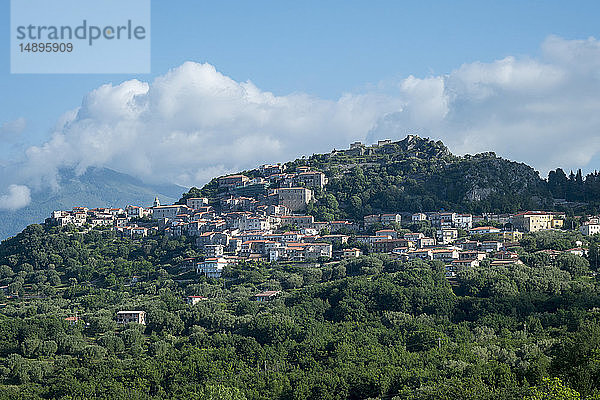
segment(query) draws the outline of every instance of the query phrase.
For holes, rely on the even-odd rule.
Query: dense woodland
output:
[[[445,277],[443,265],[437,262],[399,262],[382,255],[369,255],[349,261],[295,264],[245,263],[229,268],[221,280],[209,280],[179,267],[184,258],[199,255],[185,238],[175,240],[160,236],[136,241],[117,238],[113,232],[96,230],[86,232],[32,225],[19,235],[0,244],[0,284],[13,298],[7,299],[0,310],[0,398],[261,399],[453,399],[594,398],[600,398],[600,283],[594,275],[598,268],[598,237],[591,238],[589,259],[565,253],[553,260],[538,249],[571,249],[582,236],[571,232],[549,232],[527,235],[517,249],[526,265],[468,268],[460,271],[453,287]],[[115,311],[136,308],[148,312],[148,325],[116,326]],[[282,290],[282,295],[272,302],[258,303],[252,297],[261,290]],[[193,306],[185,303],[187,295],[203,295],[209,299]],[[78,315],[82,321],[71,325],[64,318]],[[547,397],[556,391],[565,397]]]

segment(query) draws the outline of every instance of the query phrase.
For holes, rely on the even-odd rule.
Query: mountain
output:
[[[49,189],[32,193],[32,201],[27,207],[14,211],[0,211],[0,239],[14,235],[30,224],[39,223],[49,216],[53,210],[66,210],[78,205],[90,207],[124,207],[129,204],[148,206],[152,204],[154,197],[158,196],[162,203],[172,203],[187,189],[174,184],[149,184],[129,175],[105,168],[89,168],[84,174],[78,175],[72,170],[65,169],[60,172],[60,188],[54,192]]]
[[[309,212],[318,218],[326,220],[341,218],[361,219],[365,215],[380,212],[397,211],[414,212],[448,210],[477,213],[488,212],[512,212],[525,209],[547,209],[553,207],[553,198],[547,184],[531,166],[497,157],[493,151],[474,155],[456,156],[440,141],[410,135],[398,142],[384,141],[377,145],[369,146],[355,144],[349,150],[335,150],[327,154],[315,154],[310,157],[295,160],[285,164],[285,172],[294,172],[298,166],[307,166],[325,173],[329,180],[325,191],[316,191],[317,201],[309,206]],[[214,180],[200,190],[193,188],[184,197],[201,194],[209,196],[215,196],[216,181]],[[256,176],[257,170],[243,172],[251,176]]]

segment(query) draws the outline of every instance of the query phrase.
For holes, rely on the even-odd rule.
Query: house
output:
[[[265,302],[273,300],[275,297],[281,293],[281,291],[264,291],[264,292],[256,294],[255,296],[255,300],[261,302]]]
[[[213,257],[211,258],[207,258],[203,261],[196,264],[196,273],[204,275],[209,278],[221,278],[223,268],[227,266],[228,264],[226,259],[221,257]]]
[[[433,250],[429,249],[422,249],[418,250],[412,250],[405,253],[406,259],[415,259],[417,258],[425,260],[433,260]]]
[[[283,172],[283,168],[281,165],[277,165],[265,164],[259,167],[259,172],[265,177],[273,175],[280,174]]]
[[[187,303],[193,305],[205,300],[208,300],[208,298],[201,296],[192,295],[187,297]]]
[[[82,320],[80,317],[76,316],[70,316],[63,319],[70,325],[75,325]]]
[[[474,251],[470,250],[472,251],[463,251],[459,252],[459,260],[465,260],[474,259],[480,261],[486,258],[487,257],[487,253],[482,251]]]
[[[417,242],[417,241],[425,236],[424,234],[420,232],[414,233],[408,232],[410,233],[405,233],[403,236],[404,239],[413,241]]]
[[[294,212],[299,211],[305,209],[307,204],[312,200],[313,196],[312,190],[306,188],[298,187],[292,187],[290,188],[281,188],[277,189],[278,200],[278,204],[286,207]]]
[[[315,223],[313,215],[303,215],[287,216],[280,216],[281,224],[282,226],[289,225],[295,225],[299,227],[311,227]]]
[[[208,244],[203,246],[203,250],[205,255],[209,258],[213,258],[221,256],[224,254],[224,246],[221,244]]]
[[[332,243],[346,244],[348,241],[350,237],[346,235],[340,234],[333,234],[329,235],[325,235],[321,236],[321,239],[326,241],[330,241]]]
[[[580,231],[583,235],[588,236],[594,235],[595,234],[600,233],[600,224],[594,223],[585,223],[587,224],[583,224],[580,228]]]
[[[372,215],[365,215],[363,219],[365,228],[375,224],[380,223],[380,215],[376,214]]]
[[[396,224],[400,224],[401,222],[401,215],[397,213],[393,213],[389,214],[381,214],[380,218],[380,222],[384,225],[390,225],[394,223]]]
[[[250,180],[247,176],[243,175],[232,175],[228,176],[220,177],[218,181],[219,188],[225,188],[230,189],[234,188],[238,186],[244,186]]]
[[[436,242],[434,238],[425,237],[421,237],[423,238],[418,239],[417,244],[419,248],[432,247],[436,245]]]
[[[121,324],[136,323],[144,325],[146,324],[146,311],[119,311],[116,316],[116,320],[117,324]]]
[[[356,258],[361,256],[362,254],[361,250],[357,248],[351,248],[347,249],[343,249],[342,259]]]
[[[327,179],[324,173],[316,171],[305,171],[307,172],[302,172],[296,175],[293,180],[294,184],[299,186],[301,185],[305,187],[312,188],[323,188],[327,183]]]
[[[458,237],[458,230],[454,228],[443,228],[437,231],[437,233],[438,239],[441,244],[448,244],[454,242]]]
[[[488,252],[496,252],[500,251],[503,247],[503,243],[502,242],[494,241],[485,241],[480,244],[480,247],[481,251]]]
[[[453,223],[454,227],[463,229],[468,230],[466,229],[472,229],[473,219],[471,214],[456,214],[454,218]]]
[[[398,232],[392,229],[383,229],[375,232],[376,237],[377,236],[381,236],[385,238],[396,239],[398,238]]]
[[[206,198],[188,198],[186,201],[187,208],[188,207],[196,210],[207,205],[208,205],[208,199]]]
[[[439,260],[445,262],[451,262],[454,260],[458,260],[459,258],[459,254],[458,250],[454,249],[436,249],[432,251],[432,255],[434,260]]]
[[[353,230],[351,231],[357,230],[357,226],[352,223],[349,221],[329,221],[328,224],[329,229],[333,232],[339,231],[343,229],[348,230]]]
[[[178,215],[192,213],[188,206],[182,205],[169,205],[167,206],[157,206],[152,208],[152,219],[157,220],[166,218],[169,219],[175,219]]]
[[[384,239],[376,241],[372,244],[373,248],[373,252],[378,253],[391,253],[395,248],[400,247],[410,247],[411,242],[404,239]]]
[[[476,267],[480,265],[480,260],[476,259],[457,259],[459,260],[454,260],[452,261],[452,265],[458,268],[459,267],[463,267],[461,268],[468,267]]]
[[[131,227],[131,229],[130,231],[132,236],[141,237],[147,237],[148,235],[148,228],[144,227]]]
[[[582,257],[587,256],[588,252],[588,250],[584,248],[580,247],[576,247],[576,248],[569,249],[564,252],[567,253],[568,253]]]
[[[515,229],[525,232],[534,232],[542,230],[554,229],[558,229],[563,226],[564,220],[558,217],[563,215],[555,215],[554,213],[541,211],[528,211],[522,213],[516,214],[512,216],[512,223]]]
[[[474,235],[493,234],[497,234],[501,233],[501,229],[496,227],[490,226],[481,226],[483,227],[479,227],[471,228],[469,231],[469,235]]]
[[[427,215],[423,213],[414,213],[416,214],[412,214],[411,218],[412,222],[417,222],[426,221],[427,219]]]
[[[329,243],[312,243],[305,246],[304,251],[304,255],[305,259],[316,259],[320,257],[331,258],[332,256],[332,245]]]
[[[382,237],[378,236],[361,235],[357,235],[355,238],[356,241],[362,243],[373,245],[376,241],[383,240]]]

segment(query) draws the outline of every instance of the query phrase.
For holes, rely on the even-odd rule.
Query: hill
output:
[[[128,204],[151,205],[154,197],[158,195],[161,201],[165,203],[174,202],[186,188],[172,184],[159,185],[146,183],[129,175],[104,168],[89,168],[83,175],[76,175],[73,170],[61,170],[60,175],[60,188],[54,192],[49,189],[32,192],[32,202],[26,207],[15,211],[0,211],[0,240],[18,233],[30,224],[43,222],[53,210],[67,210],[75,206],[100,207],[123,207]]]
[[[412,212],[450,210],[461,212],[513,212],[525,209],[547,209],[553,207],[553,197],[546,183],[532,167],[498,157],[492,152],[473,155],[455,156],[442,142],[411,135],[400,141],[371,146],[353,145],[349,150],[335,150],[327,154],[315,154],[310,157],[295,160],[285,164],[286,171],[290,172],[301,166],[308,166],[325,173],[329,181],[324,191],[316,193],[316,202],[309,208],[309,212],[325,220],[344,218],[362,219],[362,216],[378,212],[397,211]],[[216,179],[201,189],[193,189],[183,198],[195,195],[216,196]],[[245,171],[251,177],[256,171]]]

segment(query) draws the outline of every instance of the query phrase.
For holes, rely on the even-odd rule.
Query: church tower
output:
[[[160,202],[158,196],[156,196],[154,200],[153,208],[154,207],[158,207],[160,206]]]

